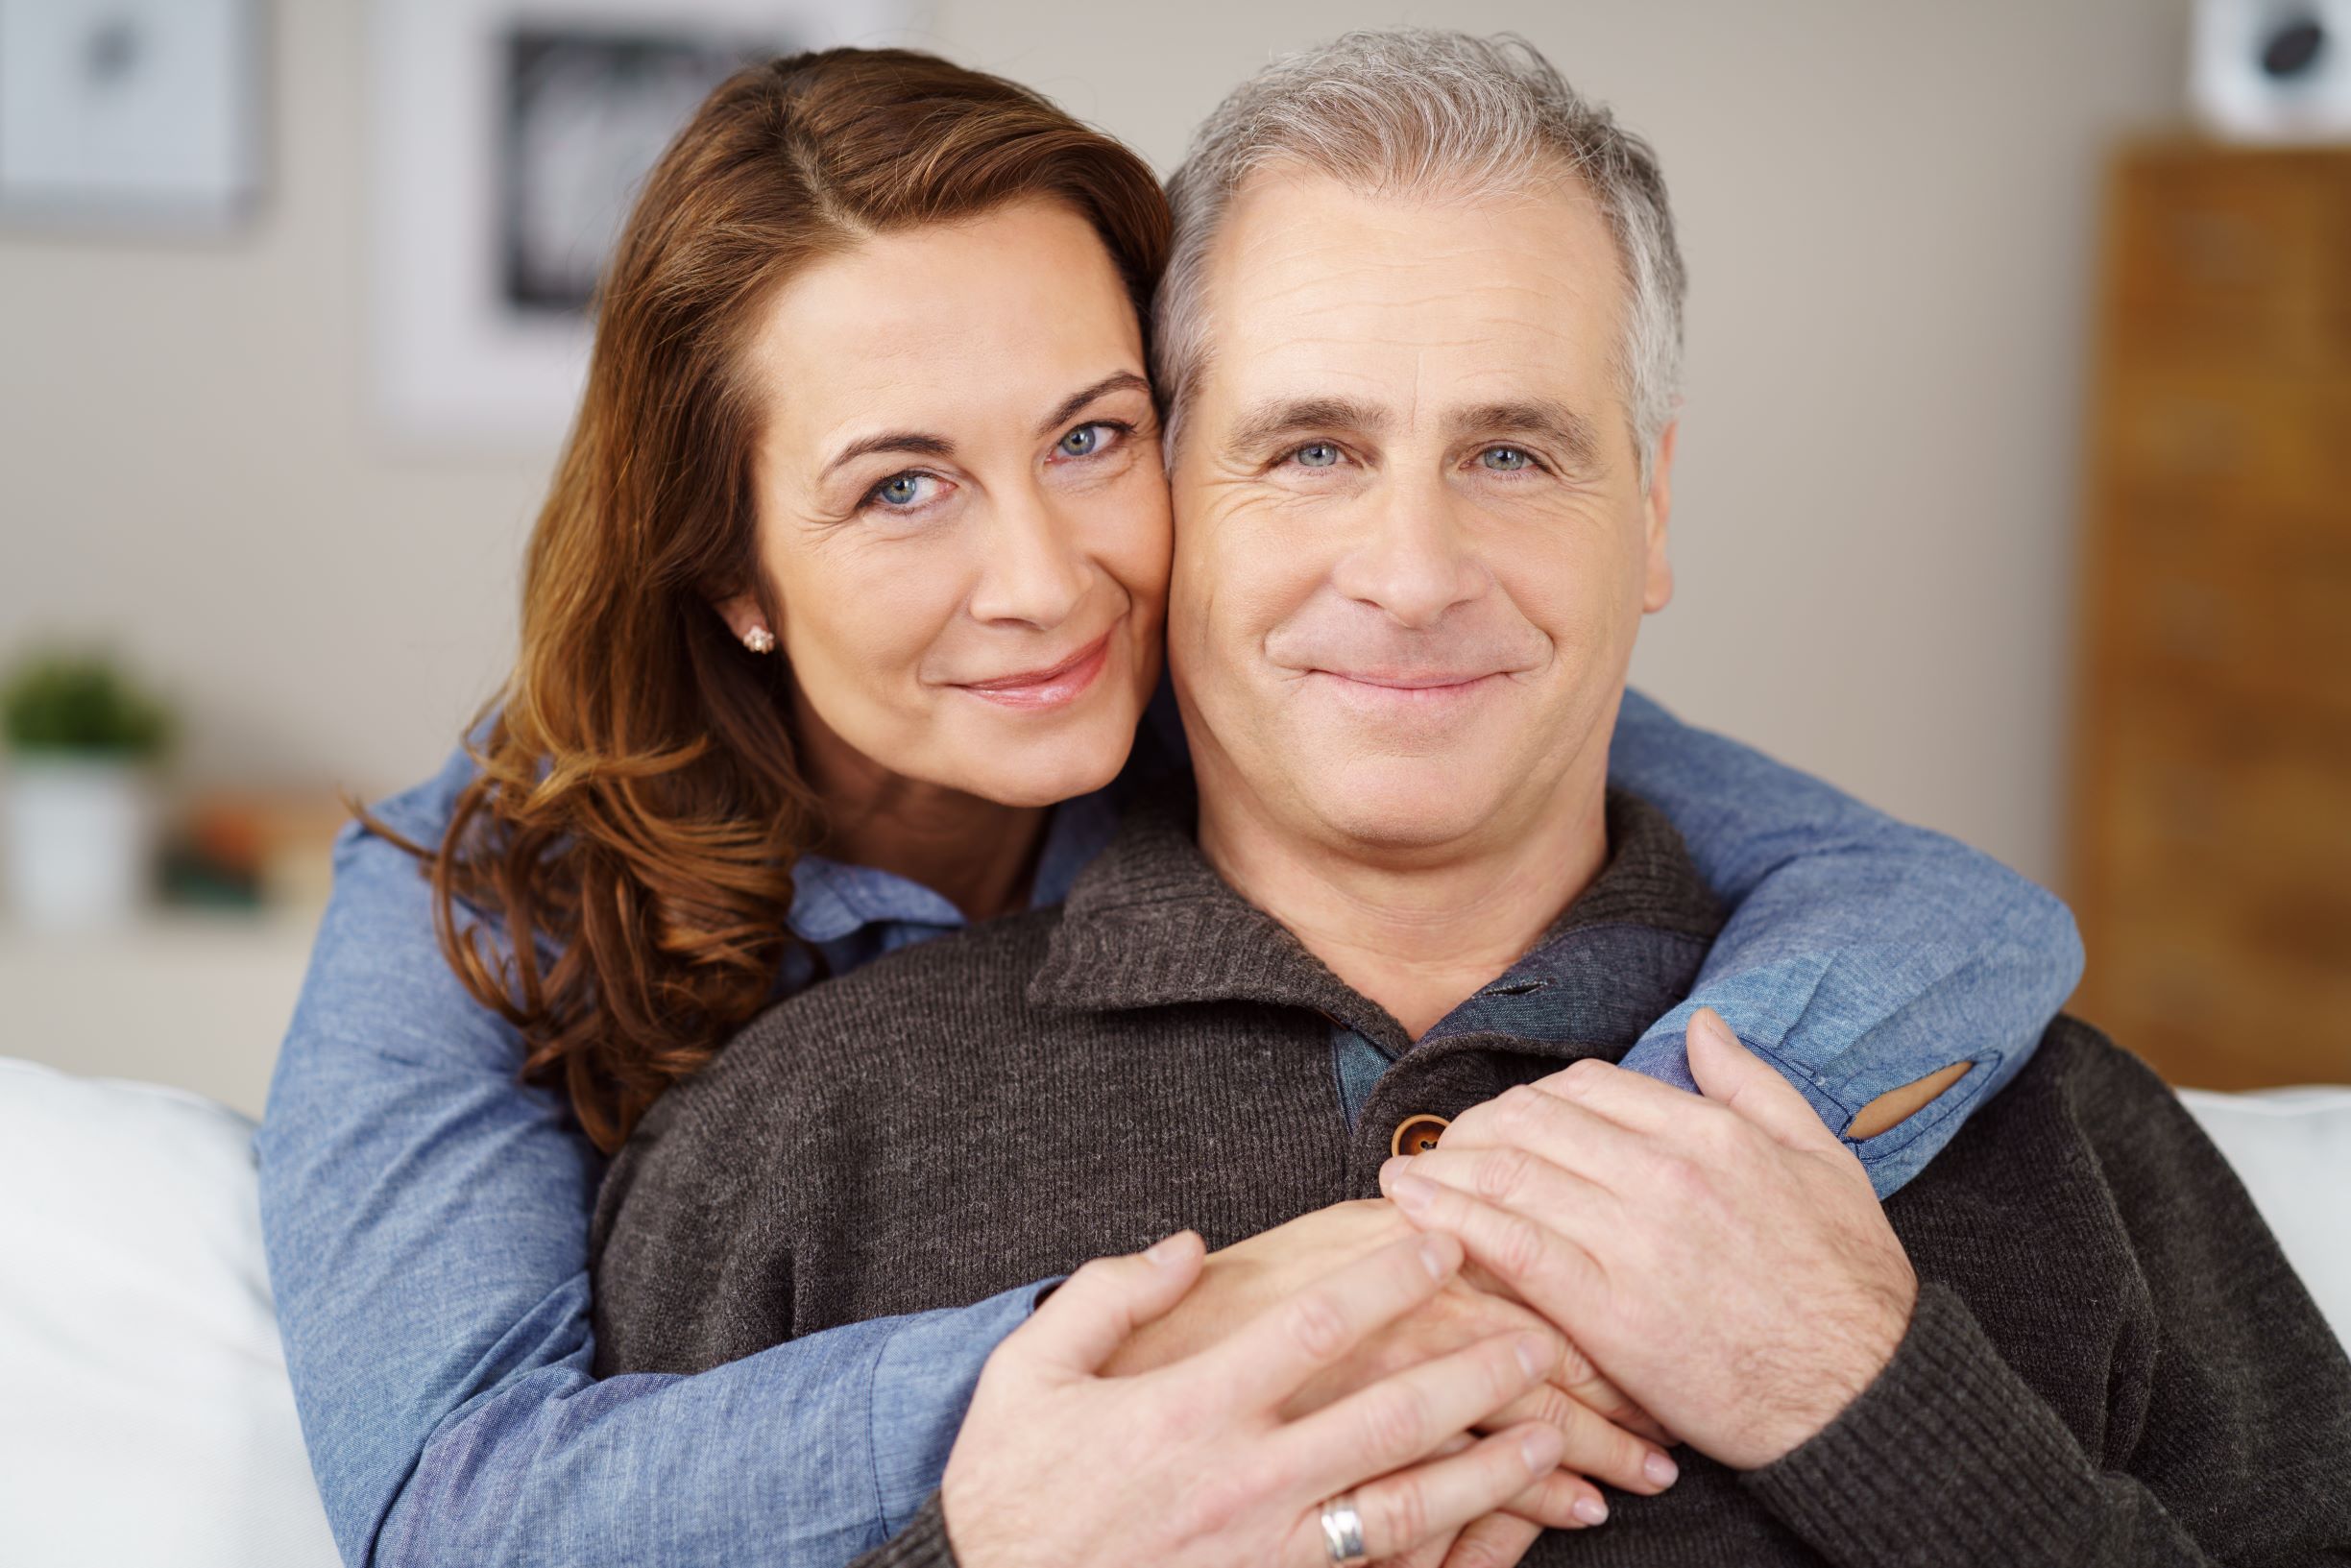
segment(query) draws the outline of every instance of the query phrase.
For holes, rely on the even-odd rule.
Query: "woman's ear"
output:
[[[770,651],[774,645],[775,631],[755,594],[745,591],[713,602],[713,608],[728,627],[735,639],[757,652]]]

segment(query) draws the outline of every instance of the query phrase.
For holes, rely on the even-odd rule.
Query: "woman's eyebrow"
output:
[[[955,455],[954,444],[943,437],[916,431],[894,431],[860,438],[847,445],[828,462],[818,477],[828,477],[838,468],[860,458],[884,452],[906,453],[948,459]],[[1112,374],[1065,398],[1036,428],[1040,440],[1095,400],[1113,392],[1135,390],[1150,396],[1149,380],[1134,372],[1123,371]]]
[[[849,444],[827,464],[818,477],[828,477],[838,468],[860,457],[883,452],[904,452],[948,459],[954,455],[954,445],[942,437],[917,432],[886,432],[860,439]]]
[[[1112,392],[1133,390],[1150,395],[1151,387],[1146,377],[1129,371],[1120,371],[1070,396],[1036,426],[1036,435],[1039,440],[1051,434],[1093,401]]]

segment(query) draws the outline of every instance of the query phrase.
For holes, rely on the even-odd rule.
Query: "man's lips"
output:
[[[1451,670],[1362,670],[1316,668],[1307,671],[1358,685],[1405,691],[1433,690],[1467,687],[1485,680],[1498,678],[1510,672],[1501,669]]]
[[[1112,633],[1106,630],[1101,637],[1061,663],[1045,667],[978,682],[957,683],[961,689],[1002,706],[1025,709],[1052,708],[1071,702],[1092,686],[1106,663]]]

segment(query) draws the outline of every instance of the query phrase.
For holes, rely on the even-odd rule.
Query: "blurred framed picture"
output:
[[[911,19],[899,0],[376,0],[370,16],[373,355],[377,411],[396,442],[435,446],[543,446],[562,433],[574,408],[587,358],[594,285],[646,172],[710,89],[741,65],[810,47],[885,42]]]
[[[248,214],[260,188],[264,86],[262,19],[258,0],[0,0],[0,217],[12,225],[169,232],[220,230]]]
[[[2223,137],[2258,143],[2351,142],[2351,0],[2197,0],[2191,94],[2204,125]]]

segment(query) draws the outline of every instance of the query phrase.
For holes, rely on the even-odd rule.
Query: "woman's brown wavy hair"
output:
[[[609,1153],[666,1088],[700,1068],[772,995],[788,944],[793,860],[821,836],[820,806],[797,768],[782,655],[753,656],[732,638],[713,603],[749,587],[774,615],[757,563],[751,455],[763,406],[742,362],[763,302],[801,269],[879,233],[975,216],[1027,196],[1063,200],[1093,223],[1143,311],[1168,246],[1168,213],[1158,182],[1139,157],[1017,84],[915,52],[841,50],[787,57],[736,74],[709,97],[654,167],[601,282],[585,396],[526,551],[519,656],[512,675],[468,729],[476,768],[438,846],[404,845],[428,864],[441,946],[470,993],[517,1025],[527,1045],[523,1077],[563,1087],[587,1136]]]

